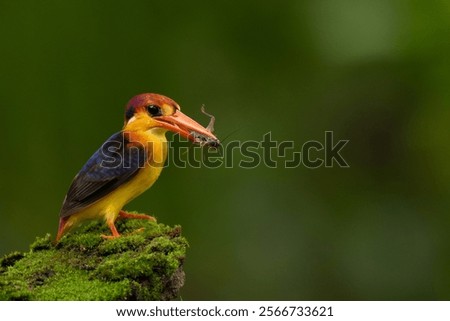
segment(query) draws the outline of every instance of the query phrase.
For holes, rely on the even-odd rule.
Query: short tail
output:
[[[66,224],[68,220],[69,217],[63,217],[61,218],[60,218],[58,230],[56,238],[56,242],[60,242],[59,241],[64,234],[64,233],[66,229]]]

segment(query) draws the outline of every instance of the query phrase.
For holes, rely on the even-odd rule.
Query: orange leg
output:
[[[107,239],[113,239],[119,237],[120,237],[120,235],[117,230],[114,224],[114,222],[107,222],[107,224],[110,229],[112,233],[112,235],[101,235],[102,238]]]
[[[149,215],[143,214],[136,214],[128,213],[122,210],[119,213],[119,217],[122,218],[142,219],[145,219],[150,220],[156,222],[156,219],[153,217]]]
[[[156,222],[156,219],[154,217],[144,214],[136,214],[128,213],[122,210],[119,213],[118,218],[127,218],[140,219],[144,219],[154,221]],[[101,235],[102,238],[107,239],[113,239],[119,237],[120,237],[120,235],[115,226],[114,222],[107,222],[107,224],[110,229],[112,233],[112,235]],[[138,232],[141,230],[139,228]]]

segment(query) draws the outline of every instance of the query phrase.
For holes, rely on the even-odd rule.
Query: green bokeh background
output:
[[[298,148],[307,140],[323,140],[325,130],[333,131],[336,138],[350,140],[342,153],[351,168],[288,169],[260,166],[256,168],[180,169],[169,165],[152,189],[126,207],[156,215],[161,223],[180,224],[191,245],[186,262],[187,281],[181,297],[185,300],[248,300],[409,300],[450,299],[450,150],[448,144],[450,129],[450,7],[445,0],[412,1],[370,0],[316,1],[95,1],[18,1],[0,1],[0,99],[3,131],[0,194],[0,254],[26,249],[35,236],[56,232],[60,205],[72,178],[104,140],[122,127],[124,106],[130,97],[141,92],[161,92],[176,100],[186,113],[206,125],[208,120],[198,108],[204,103],[217,118],[216,133],[221,138],[231,133],[229,140],[260,140],[268,130],[277,141],[293,140]]]

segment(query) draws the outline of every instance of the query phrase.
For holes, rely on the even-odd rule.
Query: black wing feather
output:
[[[120,186],[134,177],[145,164],[147,157],[145,150],[142,146],[138,147],[134,146],[128,147],[129,142],[123,132],[119,132],[110,137],[91,157],[73,180],[65,199],[60,213],[60,217],[67,217],[81,210],[94,203]]]

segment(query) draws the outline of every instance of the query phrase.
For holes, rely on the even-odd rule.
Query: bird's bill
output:
[[[198,142],[196,139],[199,135],[211,141],[219,142],[216,136],[210,131],[186,115],[181,112],[180,110],[176,110],[175,114],[168,116],[160,116],[153,118],[158,121],[161,127],[165,128],[173,132],[178,133],[182,136],[194,142]]]

